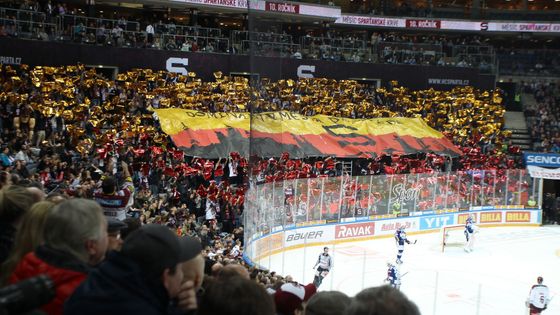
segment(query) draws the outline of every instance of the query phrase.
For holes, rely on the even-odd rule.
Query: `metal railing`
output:
[[[433,65],[439,65],[441,61],[445,58],[445,54],[441,52],[431,51],[426,51],[410,49],[404,50],[393,50],[389,47],[387,47],[381,51],[377,51],[377,59],[380,63],[403,64]]]
[[[238,31],[235,30],[231,32],[231,40],[232,44],[242,46],[242,42],[245,41],[263,42],[276,43],[293,44],[293,39],[291,35],[274,33],[260,32]]]
[[[397,42],[381,41],[375,45],[374,49],[378,51],[383,50],[388,47],[393,50],[405,50],[426,51],[432,51],[441,53],[443,52],[443,48],[441,44],[423,43],[419,43]]]
[[[361,62],[377,62],[377,58],[371,54],[369,50],[365,48],[340,48],[323,45],[319,47],[311,47],[302,50],[303,56],[307,59],[316,59],[336,61]]]
[[[46,14],[42,12],[38,12],[27,10],[23,10],[1,7],[0,8],[0,18],[14,18],[19,21],[42,22],[46,22],[47,18]]]
[[[163,49],[174,50],[193,51],[193,45],[195,42],[198,51],[213,53],[228,53],[230,48],[229,38],[214,37],[195,35],[174,35],[166,34],[162,36],[163,45]]]
[[[121,31],[113,33],[111,29],[88,27],[78,25],[73,27],[72,31],[70,35],[70,40],[74,42],[86,44],[111,45],[111,46],[139,48],[146,47],[147,43],[147,35],[145,32]]]
[[[223,38],[222,34],[222,30],[217,28],[210,28],[195,26],[188,26],[176,25],[175,27],[176,31],[174,32],[169,28],[167,34],[172,34],[192,36],[199,36],[213,38]]]
[[[456,56],[460,54],[470,54],[491,55],[495,55],[495,51],[493,46],[487,45],[454,45],[452,51],[453,56]]]
[[[290,56],[297,51],[301,51],[301,48],[299,44],[286,43],[278,42],[258,41],[242,40],[238,50],[242,54],[253,54],[257,56],[276,57],[281,57],[285,58]]]
[[[223,53],[228,52],[230,46],[228,38],[213,37],[189,35],[154,34],[153,36],[148,36],[148,33],[143,31],[138,32],[134,31],[124,31],[116,29],[86,27],[78,25],[73,27],[69,40],[79,43],[88,44],[107,45],[111,46],[137,48],[149,48],[173,50],[214,52]]]
[[[497,59],[501,65],[500,70],[500,74],[515,75],[548,76],[560,76],[560,50],[515,50],[513,54],[508,51],[497,54]]]
[[[454,65],[474,68],[478,68],[481,72],[492,73],[496,70],[497,66],[496,61],[496,55],[478,54],[459,54],[453,58],[457,61]]]
[[[54,40],[57,34],[56,25],[52,23],[38,22],[31,21],[27,20],[19,20],[3,18],[0,18],[0,26],[3,30],[7,36],[22,38],[32,39],[47,40]]]
[[[98,18],[75,15],[70,15],[66,14],[58,17],[58,23],[61,30],[67,30],[72,29],[76,26],[81,24],[86,27],[97,28],[103,26],[108,29],[112,29],[115,25],[120,25],[124,31],[141,31],[139,22],[131,21],[110,19],[102,18]]]
[[[344,48],[363,49],[367,47],[367,42],[363,40],[344,38],[313,37],[304,36],[300,38],[300,44],[303,49],[308,49],[312,47],[327,46],[334,48]]]

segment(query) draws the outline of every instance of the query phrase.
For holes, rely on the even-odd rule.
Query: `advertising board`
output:
[[[349,224],[339,225],[335,226],[335,239],[339,239],[356,238],[373,236],[375,233],[375,222],[367,222],[363,223]]]

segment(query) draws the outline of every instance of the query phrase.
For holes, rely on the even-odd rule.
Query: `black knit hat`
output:
[[[125,239],[121,252],[123,255],[133,260],[138,264],[148,277],[159,277],[166,268],[173,268],[178,264],[189,260],[197,256],[201,251],[201,245],[196,239],[188,237],[179,238],[168,228],[164,226],[155,224],[145,225],[133,232]]]
[[[114,218],[110,217],[107,217],[106,216],[108,225],[107,226],[107,232],[109,233],[113,233],[118,232],[122,230],[127,228],[127,224]]]

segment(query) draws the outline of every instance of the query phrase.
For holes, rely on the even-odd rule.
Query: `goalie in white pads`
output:
[[[530,311],[530,315],[534,315],[541,314],[542,311],[547,309],[548,303],[549,305],[550,299],[549,290],[547,286],[542,284],[543,282],[543,278],[539,276],[537,279],[537,284],[532,286],[529,296],[526,302],[526,304]]]
[[[320,254],[316,263],[313,268],[313,269],[317,268],[316,271],[313,283],[317,289],[321,285],[322,281],[329,273],[333,266],[333,261],[332,257],[328,253],[328,247],[324,247],[324,252]]]
[[[389,262],[388,261],[387,266],[388,268],[386,281],[389,282],[392,287],[398,290],[400,290],[401,280],[400,274],[398,268],[394,265]]]
[[[474,243],[476,238],[474,233],[478,233],[478,228],[475,224],[473,216],[469,216],[466,221],[465,224],[465,228],[464,232],[466,239],[465,252],[471,252],[473,251]]]

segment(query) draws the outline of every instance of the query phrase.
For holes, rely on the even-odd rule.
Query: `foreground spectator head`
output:
[[[317,289],[314,284],[309,284],[305,286],[295,283],[285,283],[275,292],[274,297],[275,302],[278,313],[284,315],[293,315],[298,309],[299,311],[303,310],[304,304],[306,302],[316,293]]]
[[[142,227],[129,235],[123,245],[122,250],[123,255],[135,261],[140,267],[148,278],[154,280],[159,279],[163,279],[163,285],[167,290],[170,297],[175,297],[183,280],[183,273],[180,264],[196,256],[201,250],[191,246],[191,240],[186,238],[180,239],[168,228],[160,225],[151,224]]]
[[[46,195],[43,190],[37,187],[31,186],[26,189],[30,192],[34,202],[39,202],[45,200],[46,196]]]
[[[65,305],[65,314],[167,314],[170,300],[178,297],[182,290],[183,280],[182,263],[191,259],[200,253],[200,247],[196,248],[189,246],[189,240],[179,238],[168,227],[152,224],[143,226],[130,234],[124,242],[121,251],[109,253],[107,260],[92,272],[84,284],[78,289]]]
[[[217,277],[221,270],[224,266],[221,263],[210,260],[209,259],[206,263],[210,266],[209,270],[211,271],[207,274]]]
[[[3,223],[13,225],[17,225],[19,221],[27,211],[36,201],[32,192],[25,188],[20,186],[10,185],[1,190],[0,191],[0,222]]]
[[[51,278],[56,288],[56,296],[52,301],[40,308],[48,314],[62,314],[63,306],[68,298],[85,279],[92,265],[96,265],[103,259],[107,246],[107,223],[100,207],[94,201],[82,199],[72,199],[61,203],[53,207],[48,214],[44,224],[44,244],[37,247],[34,252],[26,254],[17,266],[8,281],[13,284],[20,281],[40,275],[45,274]]]
[[[115,192],[116,191],[117,183],[115,178],[111,176],[110,176],[103,179],[101,187],[104,194],[111,194]]]
[[[44,234],[46,244],[56,250],[68,253],[82,261],[91,265],[96,265],[104,259],[108,244],[107,229],[107,221],[103,214],[100,206],[95,202],[91,200],[81,199],[69,199],[55,206],[45,222],[47,227]]]
[[[26,254],[35,250],[35,248],[42,244],[44,240],[43,235],[46,220],[54,205],[53,203],[46,201],[45,201],[34,204],[31,208],[23,217],[20,228],[16,233],[14,247],[7,261],[1,266],[2,274],[0,279],[0,285],[5,284],[9,275],[10,275],[15,267]]]
[[[107,234],[108,232],[108,244],[107,251],[115,250],[116,251],[120,251],[122,247],[123,242],[121,234],[121,231],[127,228],[127,224],[116,219],[108,217],[107,219],[108,223]]]
[[[50,193],[46,198],[46,200],[56,204],[60,203],[68,199],[67,197],[59,193],[55,192],[56,193]]]
[[[9,172],[5,171],[0,171],[0,188],[4,188],[12,184],[11,180],[11,176]]]
[[[121,239],[125,240],[129,234],[130,234],[142,226],[140,219],[136,218],[127,218],[123,221],[128,226],[120,231],[121,235]]]
[[[304,315],[335,315],[344,314],[344,312],[351,302],[351,298],[350,298],[345,294],[341,292],[335,291],[326,291],[322,292],[319,292],[311,297],[305,307]]]
[[[387,285],[383,286],[370,288],[363,290],[357,294],[344,314],[347,315],[366,315],[373,314],[396,315],[421,315],[416,305],[411,301],[402,293],[398,290]]]
[[[221,269],[218,274],[218,277],[223,280],[227,280],[231,277],[235,277],[240,276],[246,279],[250,279],[250,275],[247,269],[243,266],[239,264],[229,264],[221,268]]]
[[[206,292],[202,295],[198,312],[199,315],[237,315],[241,314],[246,315],[271,315],[275,314],[274,303],[270,296],[263,287],[252,281],[239,276],[235,276],[227,279],[227,281],[215,280],[211,280],[206,287]]]
[[[182,264],[182,268],[184,276],[183,282],[189,281],[193,281],[196,291],[202,286],[204,275],[205,260],[201,253],[202,249],[200,242],[196,239],[192,237],[184,237],[182,246],[186,246],[189,253],[192,253],[192,257],[191,257],[186,261]]]
[[[0,190],[0,264],[6,260],[13,247],[15,234],[25,213],[29,210],[35,201],[34,200],[31,193],[25,188],[13,185],[9,185]]]

